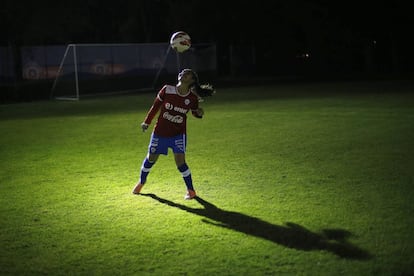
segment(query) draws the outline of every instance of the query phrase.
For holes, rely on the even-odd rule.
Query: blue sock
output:
[[[185,163],[179,167],[178,168],[178,169],[181,173],[183,177],[183,178],[188,190],[193,190],[194,192],[194,188],[192,182],[191,172],[187,164]]]
[[[145,158],[142,164],[140,178],[140,182],[141,184],[145,184],[147,177],[150,171],[150,170],[155,163],[156,162],[150,162],[148,158]]]

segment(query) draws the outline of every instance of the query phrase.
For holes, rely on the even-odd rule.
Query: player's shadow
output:
[[[363,260],[370,259],[371,255],[366,251],[350,243],[348,239],[352,234],[348,231],[340,229],[324,229],[319,233],[315,233],[298,224],[288,222],[284,225],[275,225],[257,218],[240,213],[221,209],[209,202],[199,197],[195,198],[204,208],[193,208],[165,199],[161,198],[154,194],[141,194],[144,196],[150,197],[164,204],[204,217],[202,221],[209,224],[229,229],[268,240],[274,243],[299,250],[309,251],[312,250],[324,250],[332,253],[342,258]]]

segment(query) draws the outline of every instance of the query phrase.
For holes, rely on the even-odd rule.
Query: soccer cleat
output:
[[[134,194],[139,194],[143,186],[143,184],[139,183],[134,187],[134,188],[132,192]]]
[[[188,190],[187,193],[184,198],[185,200],[189,200],[195,198],[196,196],[196,192],[193,190]]]

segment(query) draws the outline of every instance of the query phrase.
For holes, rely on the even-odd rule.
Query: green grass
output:
[[[150,133],[141,133],[139,126],[155,95],[144,95],[91,99],[78,102],[40,102],[0,106],[0,275],[33,274],[68,275],[266,275],[294,274],[323,275],[398,275],[414,273],[414,244],[412,237],[414,187],[414,96],[412,83],[371,82],[350,83],[317,83],[224,89],[203,104],[206,114],[203,120],[189,118],[187,159],[200,200],[184,201],[185,187],[171,155],[161,157],[153,169],[141,196],[134,196],[130,193],[138,177],[140,165],[146,153]]]

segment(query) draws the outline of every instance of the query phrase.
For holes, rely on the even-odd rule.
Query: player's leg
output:
[[[159,154],[148,154],[144,160],[143,160],[140,173],[140,178],[138,182],[134,188],[132,192],[134,194],[139,194],[143,186],[146,182],[147,177],[151,169],[157,160],[159,156]]]
[[[185,160],[185,153],[174,153],[175,161],[178,169],[182,175],[184,181],[187,188],[187,194],[185,195],[185,199],[191,199],[197,196],[194,188],[193,186],[191,172]]]
[[[187,194],[185,195],[185,199],[191,199],[195,197],[196,197],[196,195],[195,190],[193,186],[191,172],[185,160],[186,144],[187,143],[186,136],[187,135],[184,134],[173,137],[173,141],[171,141],[170,147],[173,149],[175,161],[178,169],[182,175],[186,186],[187,188]]]
[[[155,154],[149,153],[142,163],[140,177],[140,183],[145,185],[147,177],[151,169],[157,160],[158,160],[159,154]]]
[[[152,134],[148,149],[148,154],[144,160],[143,160],[140,173],[140,178],[133,190],[132,193],[137,194],[139,194],[143,186],[146,182],[148,174],[149,174],[151,169],[158,159],[159,155],[162,154],[166,154],[168,153],[168,149],[167,145],[164,140],[164,139],[153,134]]]

